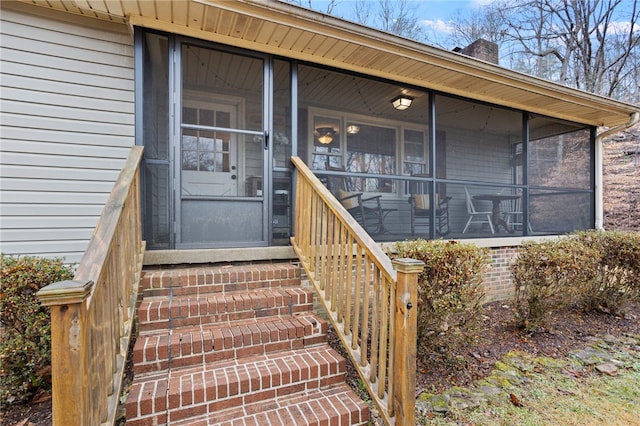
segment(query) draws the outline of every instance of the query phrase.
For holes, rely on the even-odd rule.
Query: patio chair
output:
[[[475,206],[469,192],[467,187],[465,185],[464,189],[466,198],[466,204],[469,218],[463,230],[463,234],[467,232],[468,229],[471,224],[488,224],[492,234],[496,233],[495,232],[492,220],[492,216],[493,214],[492,210],[488,210],[478,211]]]
[[[328,188],[342,205],[363,228],[370,234],[380,234],[386,232],[384,224],[384,219],[388,214],[397,209],[386,209],[382,208],[381,199],[381,195],[367,197],[361,192],[352,192],[347,190],[347,178],[343,175],[329,175],[326,180],[326,184]],[[345,172],[344,168],[327,167],[327,170]]]
[[[411,210],[411,234],[415,235],[416,226],[422,224],[430,225],[431,213],[430,194],[412,194],[409,199]],[[444,197],[440,199],[439,194],[436,193],[436,234],[439,236],[445,236],[450,232],[449,225],[449,201],[452,197]]]
[[[521,231],[523,228],[523,218],[522,199],[518,198],[512,202],[511,209],[507,211],[502,212],[506,222],[509,227],[513,227],[513,229],[519,228]],[[533,232],[530,222],[528,222],[527,225],[529,234]]]

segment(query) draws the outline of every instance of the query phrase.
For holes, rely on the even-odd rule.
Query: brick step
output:
[[[297,349],[326,342],[327,322],[311,314],[298,314],[293,316],[273,317],[219,324],[175,329],[173,331],[165,330],[140,334],[136,341],[133,353],[134,371],[138,374],[165,369],[169,367],[180,367],[224,360],[229,360],[279,351]]]
[[[139,331],[144,331],[210,324],[270,316],[287,315],[304,312],[310,312],[313,308],[313,294],[311,290],[294,287],[272,288],[233,292],[211,294],[204,296],[163,297],[145,298],[138,307]]]
[[[136,376],[130,390],[126,405],[127,425],[140,425],[170,423],[224,410],[228,410],[262,402],[266,404],[295,393],[336,385],[345,381],[345,360],[334,350],[326,345],[235,360],[231,360],[162,372]]]
[[[338,424],[343,425],[367,425],[369,416],[368,406],[344,383],[332,387],[301,392],[272,400],[208,414],[182,421],[172,422],[174,426],[260,426],[264,425],[281,426],[318,426]]]
[[[164,296],[205,295],[213,293],[221,293],[233,291],[246,291],[261,288],[270,288],[300,286],[301,282],[301,272],[300,267],[289,263],[275,263],[272,264],[208,266],[168,269],[145,270],[142,275],[141,282],[141,290],[144,297]]]

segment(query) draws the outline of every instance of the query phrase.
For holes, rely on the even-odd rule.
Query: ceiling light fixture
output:
[[[351,135],[355,135],[355,134],[359,133],[361,127],[355,124],[349,124],[348,126],[347,124],[346,132]]]
[[[405,95],[399,95],[392,99],[391,102],[394,108],[401,111],[406,109],[409,108],[412,103],[414,99],[415,98]]]
[[[324,145],[329,144],[333,141],[333,139],[335,132],[333,128],[331,127],[320,127],[315,129],[315,134],[317,139],[319,143]]]

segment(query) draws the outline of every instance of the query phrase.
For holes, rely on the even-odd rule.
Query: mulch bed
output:
[[[496,362],[511,350],[519,350],[535,355],[541,355],[557,358],[567,356],[569,352],[585,348],[594,337],[614,336],[620,337],[627,333],[640,335],[640,303],[634,304],[623,318],[600,312],[585,312],[574,307],[566,307],[555,312],[547,318],[544,329],[534,333],[526,333],[515,325],[512,308],[507,302],[493,302],[484,306],[484,311],[481,326],[470,336],[469,341],[444,353],[437,353],[418,359],[416,380],[417,384],[416,395],[424,391],[435,393],[440,392],[454,386],[468,386],[490,374]],[[347,365],[347,375],[349,383],[357,390],[359,378],[355,369],[348,360]],[[345,355],[340,346],[339,340],[334,330],[329,331],[329,340],[331,345]]]

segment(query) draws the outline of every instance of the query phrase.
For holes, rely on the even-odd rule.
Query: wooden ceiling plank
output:
[[[236,15],[226,11],[223,11],[221,15],[219,16],[216,28],[216,31],[221,34],[232,36],[232,29],[236,20]]]
[[[304,33],[303,31],[296,28],[290,28],[287,37],[281,41],[279,47],[283,49],[288,50],[292,49],[292,47],[296,42],[300,36]]]
[[[324,58],[329,59],[334,59],[340,55],[340,53],[344,51],[344,49],[348,47],[349,43],[343,40],[338,39],[334,39],[335,41],[330,50],[329,50],[324,54]]]
[[[104,0],[107,11],[110,15],[125,16],[126,16],[124,12],[122,4],[120,0]]]
[[[278,25],[274,30],[270,38],[267,43],[268,45],[275,46],[280,46],[285,39],[286,39],[289,32],[289,28],[282,25]]]
[[[244,35],[240,38],[243,40],[254,40],[257,38],[262,26],[262,21],[251,17],[249,17],[245,24]]]
[[[155,4],[155,2],[142,0],[139,0],[138,3],[139,10],[141,15],[147,17],[154,19],[157,19],[156,9]]]
[[[268,40],[269,40],[277,27],[277,24],[272,22],[263,21],[260,26],[258,33],[254,40],[255,42],[263,45],[267,45]]]
[[[327,38],[323,35],[314,34],[307,44],[304,48],[305,52],[314,56],[316,56],[317,48],[318,50],[323,43],[324,43]]]
[[[187,21],[187,26],[192,27],[199,29],[203,29],[204,25],[205,17],[205,7],[203,4],[192,2],[189,7]]]
[[[313,36],[313,33],[303,31],[299,35],[295,42],[289,50],[293,52],[298,52],[308,54],[311,52],[305,51],[305,48]]]
[[[189,26],[188,17],[189,13],[189,9],[193,3],[189,2],[172,2],[172,13],[171,11],[172,23],[183,26]]]
[[[164,22],[169,22],[173,23],[172,18],[173,18],[172,14],[174,5],[174,2],[170,2],[168,3],[160,1],[155,1],[155,11],[157,19],[158,19]]]

